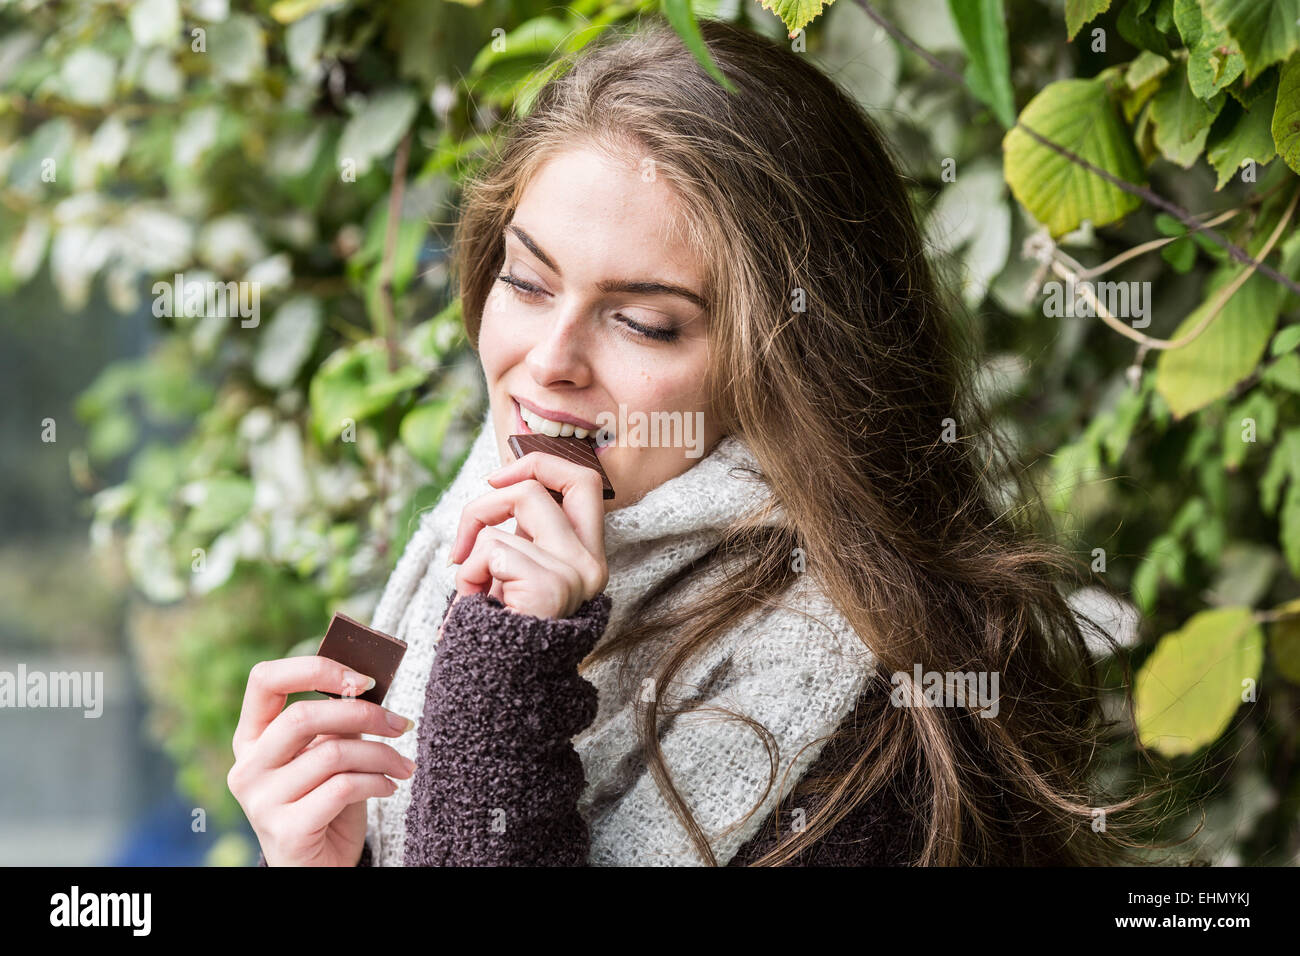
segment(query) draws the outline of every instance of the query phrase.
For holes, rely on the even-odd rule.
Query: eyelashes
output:
[[[511,288],[512,292],[524,301],[532,303],[540,302],[546,295],[529,284],[523,282],[508,274],[500,274],[497,278]]]
[[[621,314],[616,314],[616,318],[627,328],[631,330],[632,337],[640,339],[650,339],[663,342],[672,342],[678,339],[679,333],[674,329],[662,329],[642,325]],[[502,273],[496,277],[502,282],[521,300],[530,304],[537,304],[546,298],[546,294],[539,289],[507,273]]]

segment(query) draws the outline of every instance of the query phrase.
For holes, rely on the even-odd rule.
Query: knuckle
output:
[[[287,708],[283,715],[286,722],[290,728],[296,731],[304,731],[310,720],[310,713],[306,705],[308,701],[298,701]]]
[[[261,823],[275,820],[276,815],[272,812],[273,808],[269,806],[265,798],[253,793],[246,796],[241,802],[241,806],[249,820]]]
[[[567,590],[571,593],[580,595],[586,585],[586,581],[583,574],[580,570],[566,565],[562,574]]]
[[[340,740],[332,739],[319,743],[315,749],[319,752],[319,760],[327,767],[341,767],[344,760],[344,748]]]
[[[345,800],[353,795],[355,787],[354,779],[347,773],[337,773],[329,778],[324,785],[329,788],[327,792],[330,796]]]
[[[588,554],[583,563],[583,574],[584,582],[596,593],[603,590],[608,581],[608,570],[605,563]]]
[[[317,655],[314,660],[312,678],[317,686],[325,686],[329,683],[333,683],[341,666],[333,660]]]

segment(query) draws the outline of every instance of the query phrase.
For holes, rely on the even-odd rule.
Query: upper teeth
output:
[[[521,405],[519,408],[521,417],[525,423],[534,432],[552,437],[566,437],[571,436],[582,439],[588,437],[589,433],[587,429],[574,426],[573,424],[554,421],[545,418],[532,412]]]

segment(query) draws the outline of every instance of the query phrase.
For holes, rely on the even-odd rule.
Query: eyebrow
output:
[[[627,292],[648,295],[675,295],[686,299],[702,309],[707,311],[708,305],[701,296],[686,287],[656,281],[642,280],[606,279],[597,283],[597,288],[603,293]],[[506,230],[514,233],[527,249],[552,271],[558,275],[562,275],[557,265],[523,229],[511,223],[506,225]]]

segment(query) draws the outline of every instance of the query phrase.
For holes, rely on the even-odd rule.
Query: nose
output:
[[[588,358],[589,354],[581,315],[575,309],[570,312],[558,315],[546,325],[545,331],[528,352],[525,364],[538,385],[552,387],[558,386],[583,387],[590,384],[592,377]]]

